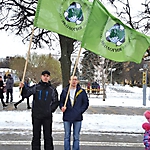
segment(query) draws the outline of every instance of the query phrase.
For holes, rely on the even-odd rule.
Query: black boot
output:
[[[17,109],[17,105],[21,103],[24,99],[22,99],[20,100],[14,104],[15,109]]]
[[[17,104],[15,102],[14,106],[16,110],[17,108]]]
[[[28,105],[27,109],[31,109],[30,105],[29,107]]]
[[[4,104],[3,107],[4,108],[5,108],[9,105]]]
[[[7,106],[3,100],[3,98],[1,98],[1,103],[2,101],[3,108],[7,107],[8,105]]]

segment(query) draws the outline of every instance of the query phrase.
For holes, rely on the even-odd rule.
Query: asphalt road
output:
[[[108,147],[104,146],[106,147],[102,146],[81,146],[80,149],[83,150],[144,150],[144,148],[132,147],[121,147],[115,146],[116,147],[109,146],[111,147],[107,146]],[[29,146],[20,145],[6,146],[7,145],[1,146],[0,144],[0,149],[3,150],[31,150],[31,147]],[[54,150],[63,150],[63,146],[56,146],[55,145]],[[41,150],[44,150],[42,145]]]
[[[81,139],[80,143],[81,147],[81,150],[92,150],[90,149],[97,150],[142,150],[144,149],[143,144],[141,141],[142,137],[142,135],[130,134],[118,134],[110,133],[112,134],[104,133],[99,133],[94,134],[89,132],[88,134],[81,133]],[[30,147],[32,135],[30,131],[30,133],[25,135],[13,134],[12,135],[10,131],[10,134],[2,135],[0,141],[0,150],[31,150],[31,145]],[[63,133],[55,134],[55,130],[53,135],[54,139],[54,144],[55,150],[63,150]],[[42,146],[41,150],[44,150],[43,145],[43,139],[42,141]]]
[[[87,113],[92,114],[111,114],[126,115],[143,115],[143,114],[145,110],[146,112],[147,108],[139,107],[140,108],[132,107],[126,107],[118,106],[120,107],[112,106],[105,106],[97,107],[93,106],[95,107],[90,106],[87,111]],[[4,109],[6,111],[19,111],[26,110],[26,103],[21,103],[20,106],[19,104],[17,109],[15,109],[13,105],[15,104],[13,102],[12,104],[8,104],[8,107]],[[2,105],[1,107],[0,105],[0,111],[3,111]],[[60,112],[59,108],[55,111]]]

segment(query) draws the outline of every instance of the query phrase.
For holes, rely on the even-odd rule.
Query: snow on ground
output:
[[[89,132],[87,131],[94,132],[105,131],[132,132],[136,132],[140,133],[144,131],[143,130],[141,126],[146,120],[143,115],[143,114],[135,116],[129,115],[118,115],[110,114],[112,115],[104,114],[88,114],[86,111],[84,114],[84,119],[82,125],[82,132]],[[97,97],[93,95],[91,95],[89,99],[90,105],[91,106],[98,106],[96,107],[105,106],[113,106],[134,107],[144,107],[148,109],[148,106],[150,106],[149,95],[149,88],[147,88],[147,95],[146,106],[143,106],[143,90],[142,88],[126,86],[116,85],[114,86],[107,86],[107,91],[106,89],[107,96],[106,101],[102,101],[102,96]],[[23,129],[32,130],[31,118],[31,114],[30,110],[20,111],[8,111],[3,110],[1,113],[0,130],[7,129],[13,130],[18,129]],[[63,131],[62,112],[58,111],[54,113],[53,118],[53,130],[62,131]],[[14,102],[18,101],[19,99],[19,88],[17,87],[15,88],[14,89]],[[62,89],[60,85],[57,89],[59,94],[60,94]],[[32,97],[29,98],[32,99]],[[26,103],[26,101],[23,102]]]

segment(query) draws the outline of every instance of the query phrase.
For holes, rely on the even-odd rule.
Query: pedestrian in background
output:
[[[89,95],[90,91],[90,82],[88,82],[87,87],[87,92]]]
[[[3,96],[4,88],[4,83],[1,75],[0,77],[0,97],[3,108],[7,107],[7,106],[4,101],[4,94]]]
[[[83,117],[83,115],[82,115],[87,109],[89,105],[89,100],[85,90],[81,88],[81,87],[77,78],[77,76],[71,76],[69,81],[69,85],[65,88],[63,90],[60,96],[60,108],[63,113],[63,119],[65,135],[64,136],[64,150],[71,150],[70,140],[71,132],[71,128],[73,125],[73,143],[72,150],[79,150],[80,148],[79,144],[80,138],[80,133]],[[68,99],[65,107],[64,105],[69,88],[70,86],[70,89]]]
[[[23,86],[22,93],[23,97],[27,98],[28,97],[32,95],[33,95],[32,114],[32,121],[33,131],[32,146],[32,150],[41,150],[41,128],[43,125],[44,144],[44,150],[54,150],[52,134],[52,114],[57,108],[59,104],[58,98],[58,94],[56,89],[52,87],[52,86],[49,80],[50,80],[50,72],[46,70],[41,73],[41,80],[39,83],[29,87],[25,87],[23,83],[20,83],[20,87],[22,88]]]
[[[14,106],[16,110],[18,105],[19,104],[24,101],[25,98],[23,97],[22,92],[21,93],[22,99],[15,103]],[[30,86],[29,78],[26,78],[24,84],[24,85],[26,88]],[[30,104],[29,97],[26,98],[27,100],[27,109],[31,109]]]
[[[9,70],[5,73],[4,77],[4,81],[5,83],[8,77],[8,74],[10,74]]]
[[[6,81],[6,103],[9,103],[9,94],[10,96],[10,101],[12,104],[13,100],[13,92],[14,80],[12,76],[10,75],[12,74],[8,74],[8,77]]]

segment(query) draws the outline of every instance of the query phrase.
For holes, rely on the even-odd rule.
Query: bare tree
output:
[[[117,17],[118,17],[126,24],[132,28],[140,31],[141,32],[146,33],[144,34],[149,34],[150,24],[150,0],[146,0],[141,2],[141,6],[143,9],[143,11],[141,11],[137,10],[137,14],[133,14],[132,12],[134,11],[131,7],[131,1],[129,0],[106,0],[111,3],[114,8],[116,9],[116,13]],[[121,10],[121,12],[119,8],[123,8]]]
[[[36,10],[37,4],[37,0],[2,0],[0,3],[0,22],[1,22],[0,26],[0,30],[4,30],[8,32],[8,31],[13,33],[11,34],[15,34],[22,37],[22,42],[25,43],[29,42],[33,27],[33,22]],[[61,51],[61,56],[60,60],[62,72],[63,86],[67,86],[70,74],[70,69],[71,63],[70,58],[71,54],[73,51],[73,44],[74,40],[61,35],[58,36],[58,34],[42,29],[36,28],[34,28],[34,36],[32,42],[32,49],[47,47],[51,50],[55,50],[55,49],[52,44],[54,41],[58,43],[58,45],[60,41]]]

